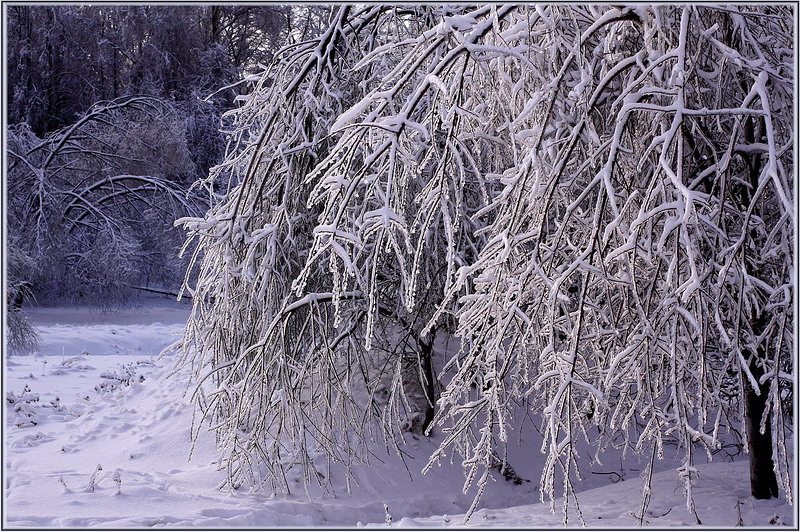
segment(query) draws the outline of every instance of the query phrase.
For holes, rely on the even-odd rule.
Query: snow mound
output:
[[[778,525],[793,526],[795,509],[780,499],[756,500],[749,496],[749,470],[747,461],[732,462],[714,462],[696,465],[699,475],[693,488],[696,511],[703,526],[715,528],[730,528],[738,526],[763,528]],[[564,501],[561,497],[555,501],[556,512],[552,514],[549,503],[526,505],[503,509],[482,508],[476,511],[471,520],[464,525],[463,514],[439,515],[411,520],[399,520],[398,526],[433,528],[456,526],[502,528],[558,528],[564,525],[562,510]],[[581,514],[587,527],[606,527],[617,529],[639,526],[638,508],[642,497],[642,479],[635,478],[578,493]],[[697,528],[698,524],[688,509],[682,485],[674,471],[663,471],[653,475],[651,502],[643,521],[644,527],[684,527]],[[577,512],[571,500],[568,527],[581,527]]]

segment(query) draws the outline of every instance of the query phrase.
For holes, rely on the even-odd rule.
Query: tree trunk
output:
[[[772,455],[771,413],[767,414],[763,435],[760,429],[769,394],[769,381],[760,386],[760,391],[754,389],[746,377],[743,384],[745,407],[745,419],[750,471],[751,495],[757,499],[767,499],[778,496],[778,488]],[[739,202],[743,208],[749,208],[752,201],[752,195],[757,189],[762,166],[762,157],[758,154],[743,157],[749,168],[750,187],[738,187],[740,195]],[[757,383],[764,374],[763,367],[759,362],[767,359],[766,348],[763,344],[757,347],[755,351],[750,353],[749,368]],[[744,123],[743,136],[746,142],[750,143],[763,138],[763,120],[746,119]],[[752,321],[752,332],[754,337],[760,336],[764,333],[769,321],[767,313],[759,312]],[[758,238],[757,231],[753,227],[750,231],[750,237],[755,245]]]
[[[434,380],[432,364],[433,352],[433,336],[428,344],[421,340],[417,340],[420,347],[420,355],[422,367],[422,386],[427,402],[424,420],[422,426],[422,433],[426,434],[428,428],[434,417],[435,394],[434,389]]]
[[[407,418],[404,424],[404,430],[420,434],[425,434],[434,417],[435,394],[434,389],[434,380],[432,363],[433,347],[433,341],[427,343],[421,339],[417,338],[415,348],[411,348],[403,355],[401,373],[404,400],[407,410],[406,414]]]
[[[772,453],[771,413],[768,412],[763,434],[760,429],[769,394],[769,382],[761,385],[759,394],[752,386],[748,378],[744,378],[745,422],[749,457],[751,494],[756,499],[778,498],[778,486],[774,468]],[[763,375],[763,369],[757,362],[765,357],[764,347],[759,347],[749,363],[749,369],[758,382]],[[754,333],[762,333],[765,325],[763,317],[758,317],[753,324]]]

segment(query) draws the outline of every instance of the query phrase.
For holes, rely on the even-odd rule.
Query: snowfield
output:
[[[463,475],[460,465],[443,464],[424,476],[419,473],[442,435],[408,440],[403,461],[377,444],[369,465],[355,466],[356,484],[348,495],[340,466],[331,467],[335,490],[303,489],[299,471],[294,481],[296,489],[288,496],[232,491],[224,486],[224,472],[218,469],[214,437],[202,429],[194,447],[190,433],[194,418],[187,370],[174,371],[172,355],[158,356],[162,349],[176,340],[189,313],[188,306],[153,299],[145,306],[106,312],[89,309],[32,309],[29,313],[43,340],[36,356],[7,356],[4,361],[4,527],[71,528],[179,527],[184,528],[248,527],[412,527],[435,528],[465,526],[463,515],[471,503],[474,492],[462,493]],[[796,509],[781,500],[756,501],[749,497],[747,461],[741,455],[732,463],[725,454],[710,463],[698,463],[699,478],[694,487],[697,513],[705,527],[727,528],[742,524],[749,527],[796,526]],[[556,500],[556,513],[539,501],[538,476],[541,466],[537,444],[512,451],[512,466],[525,481],[516,485],[497,475],[466,527],[559,527],[563,525],[562,500]],[[604,465],[587,466],[579,495],[580,510],[588,527],[637,527],[643,468],[636,457],[605,456]],[[651,527],[694,526],[674,464],[667,460],[657,464],[652,500],[644,522]],[[529,421],[515,437],[526,442],[535,437],[535,427]],[[573,505],[569,506],[569,526],[581,526]]]

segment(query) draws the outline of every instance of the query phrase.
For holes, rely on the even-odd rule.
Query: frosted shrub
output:
[[[28,319],[27,315],[20,309],[10,309],[6,315],[6,333],[5,340],[10,353],[26,355],[34,353],[38,349],[40,338],[38,334]]]
[[[144,382],[145,378],[140,370],[144,367],[152,367],[155,365],[152,361],[141,360],[134,362],[120,365],[119,369],[112,371],[103,372],[100,376],[103,380],[94,388],[98,393],[107,394],[129,386],[134,382]]]
[[[98,476],[103,469],[100,463],[98,463],[95,469],[91,475],[87,487],[87,492],[94,492],[95,490],[96,483]]]
[[[39,394],[33,393],[30,387],[26,384],[19,395],[10,390],[6,392],[6,402],[11,406],[14,413],[14,425],[19,428],[31,427],[39,424],[39,408],[41,407]]]
[[[115,495],[121,495],[121,483],[122,485],[121,475],[119,470],[115,470],[112,476],[112,480],[114,481],[116,486],[116,490]]]
[[[25,280],[26,274],[36,270],[36,264],[32,257],[23,251],[14,239],[10,239],[6,246],[7,260],[6,266],[7,270],[6,317],[5,335],[4,336],[8,352],[12,354],[33,354],[38,348],[40,339],[38,334],[22,309],[23,302],[31,297],[30,286]]]

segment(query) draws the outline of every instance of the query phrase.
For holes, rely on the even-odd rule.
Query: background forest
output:
[[[524,484],[511,463],[513,437],[524,423],[534,427],[523,450],[540,465],[539,498],[552,504],[562,495],[565,524],[572,508],[583,522],[578,499],[582,472],[609,455],[642,459],[641,497],[632,516],[645,525],[657,465],[669,454],[691,518],[701,524],[693,494],[699,464],[731,446],[749,461],[752,498],[793,500],[795,265],[794,16],[789,6],[632,5],[525,5],[377,6],[9,6],[7,76],[7,301],[11,348],[31,352],[37,340],[22,311],[25,301],[119,304],[145,288],[192,298],[191,316],[174,350],[193,378],[194,434],[214,432],[227,487],[284,496],[313,485],[332,491],[341,478],[349,493],[359,467],[381,450],[401,458],[412,443],[426,439],[435,445],[420,470],[431,471],[450,460],[464,470],[464,492],[474,490],[468,520],[494,480]]]
[[[29,295],[42,304],[69,301],[120,304],[130,296],[134,286],[162,288],[176,293],[186,265],[177,256],[183,233],[172,226],[176,217],[203,212],[210,205],[208,196],[186,192],[225,154],[221,115],[234,105],[238,95],[248,90],[242,79],[263,69],[279,46],[317,34],[325,21],[326,6],[306,8],[281,6],[13,5],[6,10],[7,177],[9,298],[14,301]]]

